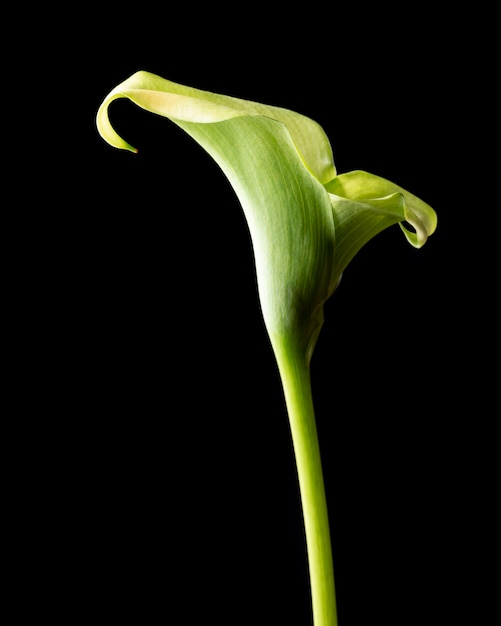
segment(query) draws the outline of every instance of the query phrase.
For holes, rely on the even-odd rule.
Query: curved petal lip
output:
[[[121,138],[112,128],[108,116],[107,109],[112,101],[119,98],[128,98],[137,105],[156,114],[182,122],[207,123],[215,123],[237,117],[248,116],[259,116],[268,117],[284,125],[287,129],[307,169],[323,184],[335,177],[336,173],[331,146],[326,134],[317,122],[301,114],[288,109],[209,92],[178,84],[147,72],[139,71],[115,87],[109,94],[99,109],[97,116],[98,131],[106,141],[115,147],[137,152],[137,150]]]

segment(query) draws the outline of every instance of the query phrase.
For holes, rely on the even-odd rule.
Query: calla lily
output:
[[[290,110],[217,94],[177,84],[147,72],[139,71],[112,90],[100,107],[97,117],[98,130],[106,141],[118,148],[137,151],[114,131],[108,116],[109,103],[118,98],[127,98],[144,109],[168,118],[192,136],[218,163],[232,184],[242,205],[250,229],[254,250],[261,306],[270,338],[298,335],[309,360],[321,324],[323,303],[330,297],[348,263],[363,245],[383,229],[398,222],[412,246],[421,247],[436,227],[436,215],[430,206],[397,185],[377,176],[360,171],[337,175],[328,138],[316,122]],[[410,224],[414,231],[403,225]]]
[[[337,174],[329,141],[321,126],[310,118],[287,109],[209,92],[178,84],[141,70],[113,89],[104,100],[97,113],[97,128],[103,139],[116,148],[137,151],[114,131],[107,111],[111,102],[119,98],[127,98],[140,107],[169,119],[193,138],[213,157],[229,180],[242,206],[252,239],[260,301],[264,320],[281,374],[293,438],[301,492],[307,542],[315,626],[334,626],[337,622],[329,528],[311,393],[309,364],[323,321],[323,305],[335,290],[346,267],[357,252],[378,233],[390,226],[399,224],[410,245],[420,249],[437,226],[436,214],[429,205],[392,182],[364,171]]]

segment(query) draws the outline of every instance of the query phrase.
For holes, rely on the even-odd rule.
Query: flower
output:
[[[140,107],[169,119],[196,140],[217,162],[232,185],[242,206],[252,238],[260,301],[265,324],[275,350],[285,343],[294,343],[309,363],[323,320],[323,305],[334,291],[347,265],[358,251],[374,236],[391,225],[399,224],[411,245],[419,249],[436,229],[437,219],[435,211],[419,198],[384,178],[362,171],[337,174],[329,141],[321,126],[310,118],[290,110],[184,86],[144,71],[139,71],[113,89],[104,100],[97,113],[97,128],[103,139],[116,148],[137,151],[116,133],[109,120],[108,107],[117,98],[127,98]]]

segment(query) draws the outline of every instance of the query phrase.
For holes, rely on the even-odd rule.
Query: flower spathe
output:
[[[100,106],[97,116],[97,129],[105,141],[118,148],[137,151],[114,131],[109,119],[108,107],[117,98],[127,98],[140,107],[169,119],[196,140],[217,162],[231,183],[241,203],[250,231],[255,259],[260,301],[267,330],[274,345],[286,339],[296,341],[309,361],[323,320],[323,305],[335,289],[345,268],[356,253],[375,235],[391,225],[399,224],[411,245],[419,249],[436,229],[437,219],[434,211],[429,205],[392,182],[364,171],[337,174],[329,141],[321,126],[310,118],[290,110],[184,86],[140,70],[111,91]],[[169,184],[168,175],[162,185]]]

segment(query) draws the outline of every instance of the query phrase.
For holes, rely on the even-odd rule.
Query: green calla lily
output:
[[[421,247],[436,227],[436,214],[427,204],[393,183],[365,172],[353,172],[337,175],[329,141],[321,127],[311,119],[289,110],[204,91],[178,84],[141,70],[112,90],[99,109],[97,120],[98,129],[104,139],[117,148],[136,150],[115,132],[108,118],[108,105],[117,98],[127,98],[144,109],[168,118],[187,132],[214,158],[229,179],[241,202],[250,229],[254,249],[260,300],[267,329],[272,340],[293,334],[300,341],[309,360],[322,320],[321,306],[334,290],[346,266],[363,245],[383,229],[399,223],[412,246]],[[415,233],[404,226],[404,222],[413,226]]]
[[[411,245],[419,249],[436,229],[437,219],[434,210],[422,200],[386,179],[361,171],[337,174],[329,140],[319,124],[305,116],[287,109],[209,92],[178,84],[141,70],[113,89],[104,100],[97,114],[97,128],[103,139],[116,148],[137,151],[114,131],[107,113],[110,103],[119,98],[127,98],[140,107],[169,119],[199,143],[216,161],[232,185],[242,206],[252,239],[260,301],[264,320],[279,367],[292,431],[302,499],[307,542],[315,626],[334,626],[337,622],[329,528],[311,392],[309,364],[323,321],[323,305],[335,290],[346,267],[357,252],[373,237],[390,226],[399,224]]]

